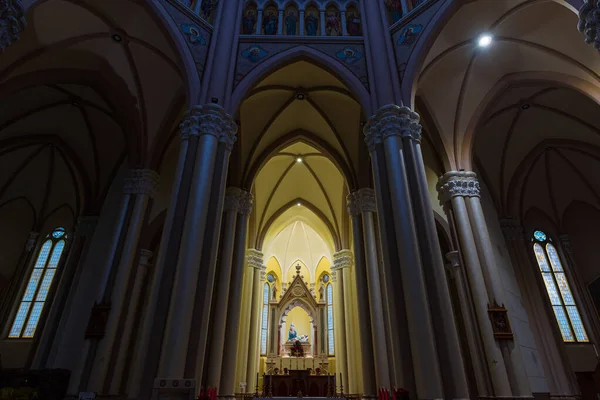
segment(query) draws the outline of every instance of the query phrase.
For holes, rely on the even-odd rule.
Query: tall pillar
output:
[[[246,239],[248,227],[248,221],[252,206],[253,198],[250,193],[245,192],[240,200],[240,214],[237,221],[232,272],[231,279],[227,312],[227,320],[221,380],[219,387],[219,395],[230,399],[234,398],[235,388],[236,357],[238,344],[241,303],[241,291],[239,290],[243,281],[243,276],[244,266],[246,262]]]
[[[320,12],[320,24],[321,36],[325,36],[327,35],[326,30],[326,14],[325,16],[326,11],[325,9],[321,9]]]
[[[358,393],[358,382],[359,378],[356,366],[357,362],[356,351],[358,347],[356,337],[354,318],[354,309],[352,306],[353,293],[352,288],[353,280],[352,271],[353,273],[352,263],[348,266],[344,267],[339,271],[342,275],[344,299],[344,308],[345,326],[343,327],[346,338],[346,352],[347,374],[344,378],[346,393],[354,394]]]
[[[4,52],[10,45],[19,39],[21,32],[26,28],[25,11],[21,0],[8,0],[0,4],[0,54]]]
[[[491,245],[479,199],[480,193],[479,184],[474,173],[453,171],[444,175],[438,184],[439,199],[443,205],[449,204],[452,208],[446,206],[447,212],[451,213],[450,217],[456,224],[462,253],[467,267],[468,280],[473,297],[477,319],[493,387],[493,396],[531,396],[531,391],[527,395],[528,383],[523,369],[522,360],[517,359],[520,355],[516,344],[507,352],[506,344],[495,335],[489,313],[490,308],[496,305],[504,304],[504,293],[491,251]]]
[[[336,370],[343,376],[342,383],[346,382],[346,385],[350,382],[348,373],[347,352],[346,325],[345,308],[345,304],[348,300],[345,295],[344,290],[344,276],[343,269],[350,267],[352,260],[352,254],[350,250],[342,250],[333,254],[333,258],[332,275],[333,287],[334,325],[335,339],[334,348],[335,352]],[[346,393],[349,393],[346,387]]]
[[[395,243],[388,243],[389,247],[395,245],[398,258],[400,263],[401,283],[405,305],[407,324],[417,396],[424,399],[436,399],[444,397],[439,363],[430,307],[425,282],[425,278],[414,218],[414,212],[406,169],[405,156],[401,136],[408,131],[418,129],[413,120],[412,113],[408,108],[389,105],[381,108],[369,120],[364,129],[365,137],[374,164],[381,168],[380,159],[384,157],[395,233]],[[398,278],[396,272],[390,272],[388,276]],[[400,283],[396,279],[395,286],[400,288]]]
[[[126,368],[129,361],[131,345],[136,341],[132,337],[135,322],[138,321],[136,314],[142,301],[141,296],[144,283],[145,284],[147,277],[150,273],[152,266],[150,261],[153,255],[152,251],[145,249],[141,249],[139,253],[139,258],[138,265],[133,277],[133,288],[128,298],[129,302],[124,327],[121,336],[121,341],[123,345],[117,356],[117,360],[114,368],[113,379],[111,387],[111,393],[120,393],[122,385],[126,385],[125,374]]]
[[[246,383],[246,391],[252,392],[254,388],[250,387],[247,382],[247,375],[249,355],[249,345],[250,325],[252,305],[252,289],[254,281],[254,274],[255,268],[251,266],[247,266],[244,273],[242,295],[242,299],[247,299],[250,301],[243,301],[242,306],[240,328],[240,333],[237,359],[239,367],[237,368],[236,377],[237,375],[236,382]]]
[[[189,182],[197,145],[197,136],[192,134],[190,129],[180,129],[180,142],[178,159],[173,179],[169,204],[163,228],[158,254],[155,258],[152,277],[147,292],[146,302],[142,314],[132,356],[131,367],[126,391],[131,398],[149,398],[151,394],[152,382],[156,373],[156,369],[160,356],[160,345],[164,336],[156,332],[163,332],[167,315],[170,290],[174,278],[177,253],[185,216],[185,208],[189,191]]]
[[[343,36],[347,36],[348,34],[347,30],[347,26],[346,11],[344,10],[342,10],[340,14],[341,14],[342,35]]]
[[[402,132],[402,142],[408,178],[410,187],[421,257],[423,264],[427,293],[433,317],[433,326],[436,332],[445,332],[445,340],[437,340],[437,346],[444,388],[446,396],[456,399],[467,399],[469,395],[465,367],[462,356],[456,323],[453,312],[449,288],[432,208],[421,145],[421,127],[418,114],[405,107],[389,106],[399,113],[405,128]]]
[[[188,346],[181,343],[189,343],[192,319],[200,270],[199,266],[202,253],[206,227],[217,152],[220,143],[225,143],[230,150],[236,139],[235,135],[237,128],[231,116],[226,113],[223,108],[216,104],[209,104],[202,106],[196,106],[187,112],[181,127],[182,134],[196,137],[196,154],[190,186],[190,190],[181,239],[178,245],[179,249],[170,304],[163,342],[158,374],[160,384],[160,378],[179,379],[184,377]],[[205,313],[204,309],[195,312]],[[205,308],[211,304],[203,304]]]
[[[214,297],[215,305],[213,314],[211,318],[211,327],[212,331],[209,349],[209,366],[206,387],[217,387],[219,383],[222,364],[222,357],[224,346],[228,300],[229,294],[236,224],[239,208],[239,204],[242,193],[242,189],[230,187],[226,191],[224,210],[225,218],[223,226],[223,239],[220,250],[220,262]]]
[[[248,388],[252,389],[257,385],[256,378],[256,374],[258,370],[260,353],[259,351],[260,327],[262,296],[263,292],[261,283],[264,283],[266,268],[263,259],[263,253],[255,249],[248,249],[247,254],[247,262],[250,267],[254,269],[252,284],[252,289],[249,331],[248,354],[248,365],[246,379]]]
[[[360,200],[356,193],[352,193],[347,196],[347,201],[348,211],[352,220],[352,229],[354,249],[354,254],[356,278],[356,295],[358,306],[358,315],[361,359],[363,386],[362,390],[364,399],[370,399],[375,398],[377,394],[375,368],[373,349],[373,335],[369,305],[369,294],[365,250],[365,244],[363,234],[364,227],[360,217],[363,211]]]
[[[384,315],[381,294],[381,287],[379,272],[378,247],[377,241],[374,215],[376,212],[376,202],[374,190],[367,188],[359,189],[355,194],[356,198],[361,209],[365,250],[366,267],[372,332],[376,382],[378,388],[390,388],[390,372],[387,353],[387,339],[385,335]],[[377,338],[378,332],[384,333],[382,338]]]
[[[600,52],[600,0],[585,0],[579,11],[579,15],[578,30],[585,35],[585,42],[594,46]]]
[[[473,317],[471,303],[467,287],[465,281],[465,275],[463,267],[460,262],[460,255],[458,251],[452,251],[445,255],[452,269],[452,275],[454,279],[459,304],[464,325],[465,336],[465,341],[467,345],[476,385],[479,394],[484,394],[491,393],[488,377],[486,373],[486,363],[484,355],[480,349],[478,329]]]
[[[120,321],[131,317],[128,313],[128,305],[130,298],[128,287],[135,271],[134,261],[141,232],[146,216],[146,210],[149,199],[156,195],[158,184],[158,174],[150,170],[136,169],[131,171],[125,182],[124,194],[130,199],[132,205],[126,214],[123,223],[121,232],[114,237],[115,250],[112,254],[110,262],[111,266],[107,270],[101,291],[101,304],[106,304],[111,308],[106,324],[104,337],[98,341],[96,339],[87,359],[93,361],[93,365],[89,379],[89,390],[100,393],[111,393],[118,394],[118,385],[111,385],[113,377],[120,380],[122,376],[115,376],[114,366],[120,353],[127,352],[127,344],[120,331]]]

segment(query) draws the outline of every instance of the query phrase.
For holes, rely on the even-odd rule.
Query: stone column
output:
[[[264,283],[266,270],[263,259],[263,253],[255,249],[247,249],[247,262],[250,267],[254,269],[252,285],[252,293],[250,305],[250,330],[249,332],[247,370],[246,381],[249,388],[254,388],[257,383],[255,380],[258,369],[260,352],[259,353],[260,325],[262,307],[263,287],[260,283]]]
[[[579,15],[578,30],[585,35],[585,42],[594,46],[600,52],[600,0],[585,0],[579,11]]]
[[[361,360],[363,385],[362,391],[364,399],[371,399],[376,397],[377,393],[376,385],[375,366],[373,352],[374,347],[373,338],[373,333],[369,305],[369,293],[365,252],[365,244],[363,236],[363,223],[360,217],[362,213],[362,207],[357,193],[352,193],[347,196],[347,201],[348,211],[352,219],[352,228],[356,277],[356,296],[358,304],[358,312]]]
[[[26,28],[25,11],[21,0],[8,0],[0,3],[0,54],[4,52],[10,45],[19,39],[21,32]]]
[[[279,35],[283,35],[284,16],[284,11],[285,10],[281,9],[279,10],[278,11],[278,21],[277,34]]]
[[[235,388],[236,357],[238,342],[241,305],[241,292],[240,288],[243,281],[243,276],[244,266],[246,262],[246,239],[248,227],[248,220],[252,208],[253,198],[250,193],[244,192],[240,202],[240,214],[237,221],[232,272],[231,277],[230,288],[227,312],[227,320],[221,380],[219,388],[220,396],[228,398],[234,398]]]
[[[418,114],[405,107],[389,106],[391,111],[395,111],[404,124],[402,132],[402,142],[408,179],[411,190],[411,196],[424,271],[424,276],[430,305],[434,316],[432,322],[436,332],[444,332],[445,340],[437,340],[438,352],[445,393],[447,397],[451,396],[456,399],[465,399],[469,397],[468,386],[459,340],[456,323],[454,317],[449,289],[436,226],[433,214],[421,145],[421,127]]]
[[[264,9],[258,9],[257,12],[257,19],[256,34],[258,35],[262,34],[262,22]]]
[[[390,388],[390,372],[387,353],[386,331],[384,323],[381,290],[382,286],[380,280],[379,272],[378,247],[375,226],[376,201],[374,191],[368,188],[364,188],[359,190],[355,193],[355,197],[361,209],[366,260],[366,264],[370,311],[371,319],[371,326],[373,333],[373,347],[375,367],[376,383],[378,388]],[[383,333],[382,337],[379,337],[379,332]]]
[[[301,36],[305,36],[305,10],[300,10],[299,13],[299,28],[300,30],[299,35]]]
[[[358,388],[357,382],[359,378],[355,368],[357,362],[356,351],[358,347],[357,344],[354,320],[353,309],[351,302],[352,297],[352,282],[353,280],[351,267],[353,262],[353,259],[351,264],[340,269],[340,274],[342,275],[344,299],[344,308],[345,326],[342,328],[345,330],[346,340],[346,355],[347,371],[348,377],[344,376],[344,389],[346,393],[354,394],[358,393],[357,386]]]
[[[123,215],[124,221],[120,233],[114,237],[114,251],[109,261],[112,266],[108,268],[106,278],[101,289],[102,297],[101,302],[110,306],[110,313],[106,324],[104,337],[92,349],[90,356],[94,363],[89,380],[89,388],[93,391],[100,393],[110,393],[118,394],[118,385],[110,385],[113,378],[120,380],[121,376],[114,376],[115,371],[112,366],[120,352],[126,352],[127,345],[119,331],[120,320],[132,317],[127,314],[130,295],[127,291],[130,280],[134,272],[134,261],[141,232],[146,215],[146,210],[149,199],[155,196],[158,186],[158,175],[155,171],[140,169],[133,169],[125,181],[124,194],[130,199],[132,206],[129,214]]]
[[[325,9],[321,9],[320,12],[320,28],[322,37],[327,35],[326,30],[326,21],[325,14],[326,10]]]
[[[347,300],[344,291],[344,278],[343,269],[349,267],[352,262],[352,252],[349,250],[342,250],[333,254],[332,278],[333,286],[334,326],[335,340],[334,346],[337,372],[343,376],[342,382],[349,383],[347,356],[346,321],[344,306]],[[347,386],[344,390],[348,393]]]
[[[480,348],[478,330],[473,320],[471,303],[467,287],[464,277],[464,271],[460,261],[460,255],[458,251],[452,251],[446,254],[446,256],[452,269],[452,275],[454,279],[464,325],[465,341],[468,347],[468,351],[473,369],[476,386],[479,394],[484,394],[491,393],[486,372],[486,363],[484,355]]]
[[[138,265],[133,277],[133,288],[128,298],[129,302],[124,327],[121,335],[122,349],[118,352],[116,363],[114,367],[113,378],[111,386],[111,393],[120,393],[121,385],[126,384],[124,380],[126,368],[130,357],[130,349],[135,341],[132,337],[135,322],[137,321],[136,314],[142,301],[141,296],[143,287],[150,272],[152,265],[150,261],[153,255],[152,251],[145,249],[141,249],[139,253],[139,258]]]
[[[235,232],[240,200],[242,193],[242,189],[230,187],[226,191],[224,210],[225,217],[223,227],[223,240],[220,250],[221,255],[214,299],[215,303],[214,313],[211,318],[211,330],[212,328],[210,347],[208,375],[205,387],[216,387],[219,385],[222,363],[222,354],[223,354],[228,302],[232,264]]]
[[[190,179],[189,172],[192,168],[197,140],[197,136],[191,134],[190,129],[180,131],[180,145],[178,159],[171,189],[171,194],[161,238],[158,254],[155,259],[152,278],[149,284],[145,306],[143,310],[132,356],[131,368],[126,391],[131,398],[137,398],[140,393],[142,380],[144,373],[148,372],[146,366],[157,363],[160,356],[160,345],[163,337],[155,332],[163,329],[168,305],[160,302],[161,297],[167,301],[174,274],[176,253],[185,216],[185,199],[188,195],[189,189],[186,183]],[[150,383],[142,396],[149,397],[151,389]],[[150,377],[154,378],[155,370]]]
[[[348,34],[347,30],[347,26],[346,11],[344,10],[342,11],[341,12],[341,16],[342,32],[342,36],[347,36]]]
[[[202,245],[206,227],[217,152],[220,142],[225,143],[230,149],[236,139],[235,135],[237,128],[231,116],[226,113],[223,108],[216,104],[209,104],[202,106],[196,106],[187,112],[181,127],[182,135],[195,136],[197,145],[195,161],[183,226],[179,248],[170,304],[163,342],[158,377],[181,379],[184,375],[187,353],[187,344],[189,340],[198,282],[200,261],[203,249]]]
[[[247,266],[244,273],[243,284],[242,299],[250,299],[250,301],[243,301],[242,306],[240,327],[240,333],[237,358],[240,366],[236,372],[236,382],[242,382],[246,383],[246,391],[250,390],[252,392],[254,389],[247,384],[247,376],[249,353],[249,345],[250,325],[252,305],[252,289],[254,281],[254,270],[256,269],[251,266]]]
[[[393,105],[381,107],[369,120],[364,129],[365,137],[371,156],[374,161],[380,157],[384,157],[395,231],[395,243],[388,243],[395,246],[400,263],[401,281],[406,307],[406,315],[413,365],[416,390],[419,398],[435,399],[444,397],[440,369],[427,290],[425,286],[425,278],[414,218],[414,209],[412,204],[401,136],[407,131],[416,129],[410,109]],[[377,151],[378,147],[383,149],[383,155]],[[397,281],[393,283],[399,288],[401,284]]]
[[[488,313],[489,306],[496,301],[492,290],[486,283],[480,260],[482,259],[479,253],[472,224],[467,206],[468,198],[480,195],[479,185],[474,176],[463,172],[451,172],[443,176],[438,184],[438,189],[440,200],[449,214],[449,219],[453,220],[456,225],[461,249],[467,268],[468,280],[473,298],[476,316],[487,360],[487,367],[490,372],[494,396],[512,396],[507,370],[501,351],[501,344],[496,340]],[[480,393],[480,395],[492,395],[492,393]]]

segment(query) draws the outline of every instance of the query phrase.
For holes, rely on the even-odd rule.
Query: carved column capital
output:
[[[35,247],[39,234],[38,232],[30,232],[26,244],[25,248],[27,252],[28,252],[32,251]]]
[[[375,193],[373,189],[367,188],[363,188],[351,193],[347,197],[347,203],[348,211],[351,216],[357,216],[363,213],[368,212],[376,212],[376,202]]]
[[[202,106],[195,106],[187,111],[180,126],[180,133],[183,140],[187,140],[192,136],[211,135],[217,138],[219,142],[224,143],[227,149],[231,151],[233,145],[237,139],[237,125],[231,115],[227,114],[223,108],[217,104],[207,104]]]
[[[600,52],[600,1],[596,0],[586,0],[579,11],[579,15],[578,30],[585,35],[585,42],[594,46]]]
[[[0,0],[0,54],[4,52],[10,45],[19,39],[21,32],[26,28],[26,22],[24,16],[24,9],[21,0]]]
[[[503,232],[507,240],[522,240],[524,237],[524,232],[523,228],[516,217],[506,217],[500,219],[500,225]]]
[[[250,215],[253,205],[253,195],[247,191],[241,190],[241,192],[239,200],[239,213],[246,216]]]
[[[365,141],[371,153],[378,144],[382,143],[387,137],[394,136],[409,137],[418,142],[420,142],[422,136],[421,132],[422,128],[419,122],[420,116],[409,108],[404,106],[391,105],[387,105],[380,108],[367,122],[363,130],[365,137]]]
[[[336,283],[337,281],[337,270],[332,269],[330,276],[331,274],[331,281],[332,283]]]
[[[242,190],[236,187],[230,187],[226,189],[225,193],[224,206],[223,211],[228,212],[232,211],[236,213],[239,211],[240,204],[239,203],[241,195]]]
[[[94,234],[97,224],[98,220],[98,216],[85,216],[79,218],[75,232],[77,236],[84,237],[90,237]]]
[[[348,268],[352,266],[353,258],[353,254],[351,250],[344,249],[333,254],[333,265],[331,268],[332,272],[345,268]]]
[[[125,179],[124,188],[124,194],[139,194],[146,195],[152,198],[155,196],[158,190],[159,176],[156,172],[148,169],[133,169],[129,171],[129,176]]]
[[[480,197],[480,185],[476,175],[474,172],[457,171],[451,171],[441,177],[437,185],[438,197],[442,206],[454,197]]]
[[[265,266],[263,260],[264,256],[262,252],[256,249],[249,248],[251,249],[247,249],[246,256],[247,263],[249,267],[257,269],[261,269]]]

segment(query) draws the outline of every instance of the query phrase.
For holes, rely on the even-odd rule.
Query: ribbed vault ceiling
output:
[[[347,226],[345,199],[349,187],[355,186],[360,148],[363,144],[360,126],[361,116],[361,107],[341,81],[329,72],[307,61],[300,60],[285,66],[273,72],[256,85],[242,105],[240,112],[240,146],[245,186],[251,186],[255,199],[253,222],[256,234],[257,247],[268,246],[269,242],[289,226],[297,225],[298,221],[314,230],[323,237],[332,251],[340,248]]]
[[[600,59],[593,46],[586,45],[577,29],[577,14],[562,1],[546,0],[478,0],[466,4],[449,20],[435,41],[425,61],[418,83],[418,95],[426,105],[440,133],[449,166],[454,169],[460,167],[469,169],[471,161],[471,142],[477,121],[489,101],[492,88],[504,81],[533,72],[538,76],[566,76],[577,79],[595,89],[600,88]],[[488,48],[478,48],[477,39],[483,32],[490,32],[495,38]]]
[[[535,83],[514,86],[506,90],[486,116],[477,133],[475,145],[475,157],[501,212],[505,215],[524,217],[529,210],[536,208],[561,225],[565,211],[573,203],[584,202],[600,208],[600,175],[595,172],[600,170],[600,107],[590,99],[574,90],[541,83]]]
[[[33,230],[40,229],[45,219],[57,209],[68,210],[63,222],[70,229],[79,215],[87,213],[99,214],[104,197],[119,167],[128,159],[131,166],[146,166],[155,147],[159,147],[165,138],[157,136],[159,132],[166,134],[181,106],[183,77],[177,63],[178,58],[165,32],[161,30],[147,3],[127,0],[49,0],[36,2],[26,15],[28,25],[21,38],[0,55],[0,211],[5,204],[17,201],[27,204],[33,217]]]

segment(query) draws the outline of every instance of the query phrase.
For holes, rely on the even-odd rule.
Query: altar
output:
[[[301,395],[303,397],[330,397],[335,396],[336,390],[335,376],[325,375],[318,375],[307,370],[289,370],[287,374],[269,375],[264,375],[264,380],[263,393],[277,397],[297,397]]]

